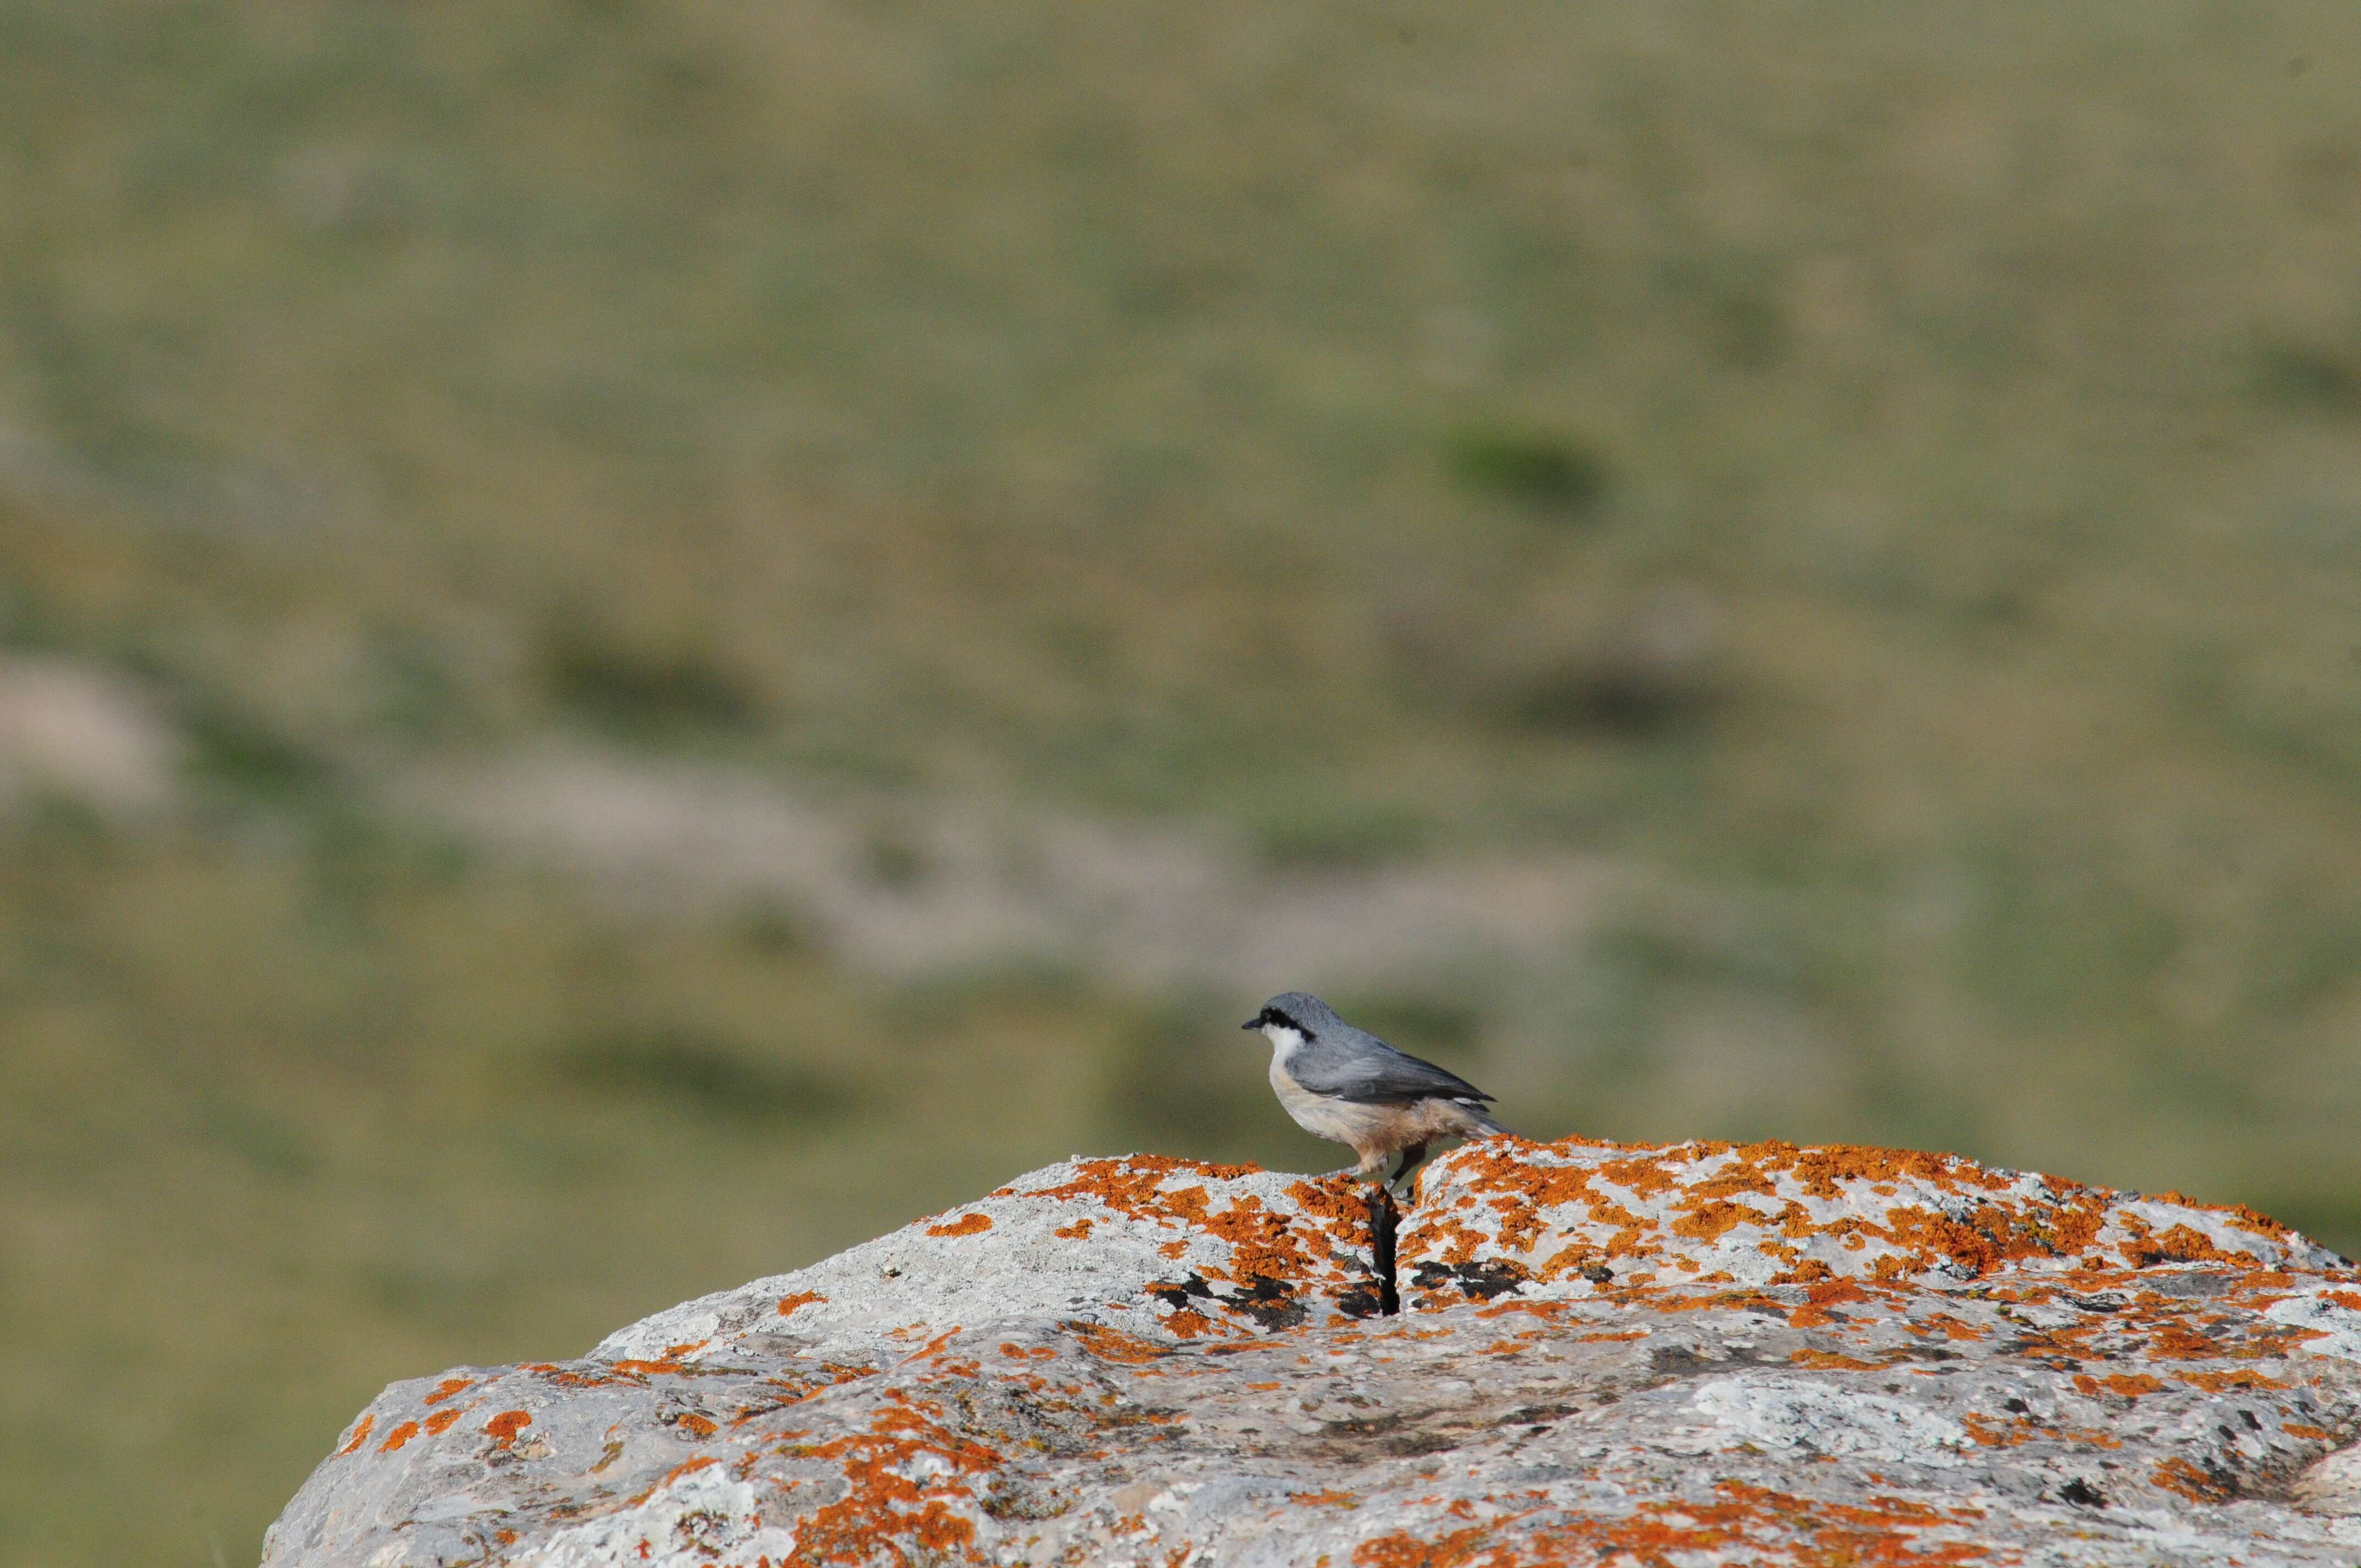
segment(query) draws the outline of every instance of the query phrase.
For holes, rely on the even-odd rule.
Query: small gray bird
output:
[[[1400,1180],[1423,1158],[1429,1143],[1446,1136],[1478,1137],[1507,1133],[1484,1108],[1492,1097],[1440,1067],[1399,1051],[1373,1035],[1346,1024],[1324,1002],[1306,992],[1291,992],[1273,997],[1242,1028],[1261,1031],[1274,1047],[1268,1079],[1282,1106],[1298,1124],[1315,1135],[1350,1146],[1360,1157],[1356,1171],[1364,1179],[1378,1179],[1388,1159],[1398,1153],[1402,1161],[1389,1180]]]

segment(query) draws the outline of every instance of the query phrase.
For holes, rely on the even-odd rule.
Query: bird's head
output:
[[[1256,1014],[1240,1026],[1246,1031],[1259,1031],[1283,1052],[1290,1051],[1342,1022],[1334,1011],[1314,995],[1301,992],[1290,992],[1272,997]]]

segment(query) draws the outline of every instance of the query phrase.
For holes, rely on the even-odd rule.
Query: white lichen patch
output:
[[[658,1486],[646,1500],[601,1518],[555,1530],[546,1541],[511,1559],[514,1568],[637,1568],[651,1561],[753,1563],[763,1558],[783,1563],[794,1557],[796,1531],[765,1521],[755,1486],[708,1465]]]
[[[1897,1465],[1957,1465],[1972,1443],[1967,1428],[1921,1406],[1835,1384],[1766,1376],[1718,1377],[1699,1384],[1691,1398],[1692,1408],[1711,1420],[1728,1440],[1719,1447],[1751,1442],[1783,1453],[1870,1458]]]

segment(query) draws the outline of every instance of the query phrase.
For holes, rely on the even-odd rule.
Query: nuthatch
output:
[[[1281,1104],[1297,1124],[1318,1136],[1347,1145],[1358,1155],[1357,1175],[1378,1180],[1388,1159],[1399,1153],[1402,1160],[1389,1181],[1403,1179],[1424,1157],[1428,1144],[1439,1138],[1499,1135],[1508,1132],[1486,1112],[1490,1096],[1440,1067],[1399,1051],[1373,1035],[1346,1024],[1323,1002],[1307,992],[1292,992],[1273,997],[1242,1028],[1262,1032],[1274,1047],[1268,1077]]]

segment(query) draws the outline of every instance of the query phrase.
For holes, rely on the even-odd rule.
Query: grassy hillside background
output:
[[[500,5],[26,0],[0,9],[0,1564],[233,1563],[377,1387],[456,1364],[572,1354],[633,1316],[818,1255],[1081,1148],[1337,1164],[1280,1119],[1235,1021],[1269,992],[1302,983],[1494,1089],[1525,1131],[1927,1143],[2082,1179],[2247,1201],[2356,1251],[2361,1239],[2361,14],[2339,0],[1915,6],[939,3],[529,0]]]

